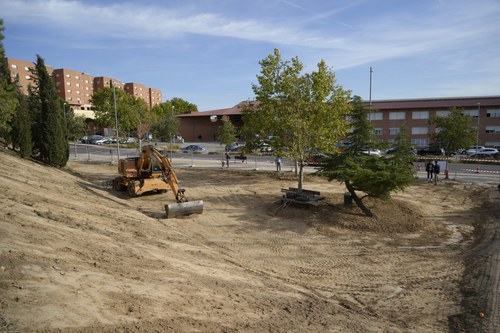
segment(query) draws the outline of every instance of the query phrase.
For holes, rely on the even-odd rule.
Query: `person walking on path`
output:
[[[437,185],[438,180],[438,176],[440,172],[440,165],[439,165],[437,160],[436,159],[434,166],[433,164],[434,181],[434,185]]]
[[[226,152],[225,154],[226,162],[226,166],[227,164],[226,168],[229,168],[230,156],[228,152]]]
[[[276,169],[277,172],[281,171],[281,158],[278,154],[275,159]]]
[[[427,173],[427,179],[428,181],[432,181],[433,179],[433,165],[431,160],[430,160],[426,163],[425,170]]]

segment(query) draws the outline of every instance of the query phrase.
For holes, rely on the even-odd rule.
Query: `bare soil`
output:
[[[481,267],[474,267],[473,252],[481,243],[475,235],[479,226],[494,220],[498,207],[492,204],[485,209],[484,202],[495,202],[490,185],[467,184],[449,181],[436,185],[420,180],[403,193],[396,193],[391,201],[366,200],[376,217],[366,218],[359,209],[343,206],[344,187],[313,176],[306,176],[305,188],[318,191],[327,198],[318,208],[295,207],[280,208],[281,188],[296,187],[296,181],[291,173],[251,172],[189,168],[175,170],[189,198],[206,202],[203,214],[166,220],[164,205],[175,201],[172,193],[145,195],[133,199],[110,188],[109,183],[117,174],[116,165],[72,162],[62,171],[0,152],[2,176],[0,235],[0,332],[411,332],[426,333],[464,331],[481,323],[466,314],[481,310],[475,287],[486,282],[475,274]]]

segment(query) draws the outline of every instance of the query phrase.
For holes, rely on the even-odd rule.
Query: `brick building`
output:
[[[113,81],[116,88],[124,89],[126,93],[137,97],[144,100],[150,108],[162,102],[162,93],[159,89],[147,87],[139,83],[123,83],[117,79],[104,76],[94,77],[89,74],[80,71],[62,68],[58,69],[54,69],[50,66],[46,66],[49,73],[53,78],[59,95],[75,112],[75,114],[81,114],[91,119],[94,118],[92,110],[90,100],[94,91],[106,87],[110,87],[110,82]],[[33,84],[30,69],[34,67],[33,62],[6,57],[13,78],[18,78],[22,92],[27,93],[27,88],[30,83]]]
[[[435,131],[434,127],[429,125],[430,118],[435,115],[440,116],[446,115],[452,107],[463,108],[463,113],[471,118],[472,125],[477,128],[478,140],[480,145],[496,147],[500,147],[500,96],[488,96],[484,97],[466,97],[444,98],[412,99],[384,100],[372,101],[371,106],[367,102],[367,107],[371,107],[370,119],[374,128],[374,133],[379,141],[391,143],[395,140],[401,126],[405,123],[408,128],[412,144],[416,147],[422,147],[429,146],[429,135]],[[186,141],[201,142],[217,141],[216,134],[218,127],[222,124],[220,120],[224,117],[232,121],[236,127],[242,126],[241,108],[247,103],[243,102],[231,108],[179,115],[181,122],[179,130]]]

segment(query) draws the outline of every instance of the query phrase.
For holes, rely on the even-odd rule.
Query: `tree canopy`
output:
[[[10,123],[14,115],[15,110],[19,103],[16,97],[16,88],[12,81],[10,72],[4,50],[3,43],[4,36],[3,34],[4,28],[2,19],[0,19],[0,137],[7,139],[9,138],[11,128]]]
[[[352,129],[346,137],[350,144],[341,152],[329,154],[320,166],[318,174],[327,177],[329,181],[336,180],[344,183],[350,195],[354,201],[367,216],[373,216],[373,212],[363,203],[363,198],[370,196],[384,199],[388,199],[393,191],[403,189],[413,181],[414,177],[411,163],[413,159],[410,143],[408,140],[405,128],[401,128],[396,141],[396,154],[389,158],[363,153],[367,148],[372,147],[376,144],[372,126],[368,119],[369,111],[359,97],[355,96],[353,100],[353,110],[350,116]],[[364,192],[365,196],[359,197],[357,192]]]
[[[289,156],[298,162],[299,170],[298,190],[302,190],[304,163],[312,149],[318,149],[322,151],[330,151],[342,136],[346,133],[347,123],[346,116],[350,110],[349,102],[350,92],[337,85],[334,72],[329,68],[323,60],[318,63],[317,70],[310,73],[303,73],[304,66],[297,57],[287,60],[283,60],[279,50],[275,49],[269,56],[259,62],[261,69],[260,75],[257,75],[258,84],[254,84],[252,88],[256,97],[256,101],[251,103],[242,111],[244,126],[242,130],[248,145],[258,147],[261,140],[267,140],[276,149],[278,154]]]
[[[151,123],[151,113],[146,102],[139,98],[127,94],[121,89],[107,87],[95,91],[92,96],[91,102],[94,106],[95,119],[97,124],[104,127],[115,128],[115,96],[116,98],[116,117],[118,121],[118,125],[119,133],[135,131],[141,132],[139,128],[141,124]]]
[[[430,134],[430,138],[433,145],[439,148],[442,148],[449,152],[454,152],[460,149],[469,147],[475,144],[476,136],[476,128],[474,128],[470,117],[463,115],[463,109],[454,107],[449,110],[449,114],[445,116],[438,116],[436,115],[431,118],[429,122],[431,125],[435,125],[436,131]]]
[[[217,132],[217,136],[219,143],[224,145],[228,145],[237,140],[237,129],[230,120],[222,120],[222,125],[219,126]]]
[[[34,113],[35,118],[33,132],[35,139],[35,146],[38,151],[38,158],[50,165],[60,167],[65,166],[69,157],[69,147],[67,137],[67,129],[63,109],[61,104],[53,81],[46,68],[43,58],[37,55],[37,61],[32,72],[36,89],[30,89],[31,108]]]

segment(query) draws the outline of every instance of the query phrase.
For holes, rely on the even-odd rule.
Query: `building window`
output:
[[[390,112],[389,115],[389,119],[392,120],[404,120],[405,118],[405,112]]]
[[[77,89],[76,94],[80,94],[80,90],[79,92]]]
[[[71,93],[71,89],[69,89],[68,88],[67,93]]]
[[[446,110],[447,111],[442,110],[440,111],[436,111],[436,116],[439,117],[447,117],[450,113],[450,111]]]
[[[486,133],[489,134],[500,134],[500,126],[486,126]]]
[[[428,134],[428,128],[426,127],[412,127],[411,131],[412,135],[427,134]]]
[[[400,128],[389,128],[389,134],[392,135],[396,135],[400,133]]]
[[[26,74],[25,79],[30,80],[31,78],[28,74],[27,76]]]
[[[383,120],[383,113],[381,112],[373,112],[368,115],[368,119],[371,121],[376,120]]]
[[[479,110],[477,109],[473,109],[471,110],[465,110],[461,113],[465,116],[472,117],[478,117],[479,113]]]
[[[76,87],[80,87],[80,84],[78,83],[76,83]]]
[[[486,141],[485,144],[485,146],[490,147],[500,147],[500,141]]]
[[[25,71],[29,71],[29,67],[26,66],[24,67]]]
[[[412,139],[411,141],[412,145],[419,147],[425,147],[429,146],[429,139]]]
[[[374,128],[373,130],[373,134],[376,135],[382,135],[383,133],[383,129],[381,128]]]
[[[77,75],[74,77],[77,79],[79,79],[79,76]]]
[[[412,119],[429,119],[429,111],[415,111],[413,112],[412,113]]]
[[[70,78],[72,76],[69,74],[64,75],[68,78]]]
[[[17,69],[17,65],[16,64],[12,64],[11,66],[13,69]]]
[[[71,86],[71,82],[66,82],[67,87],[68,86]]]
[[[500,116],[500,109],[490,109],[488,110],[487,111],[487,117],[494,118],[499,118]]]

